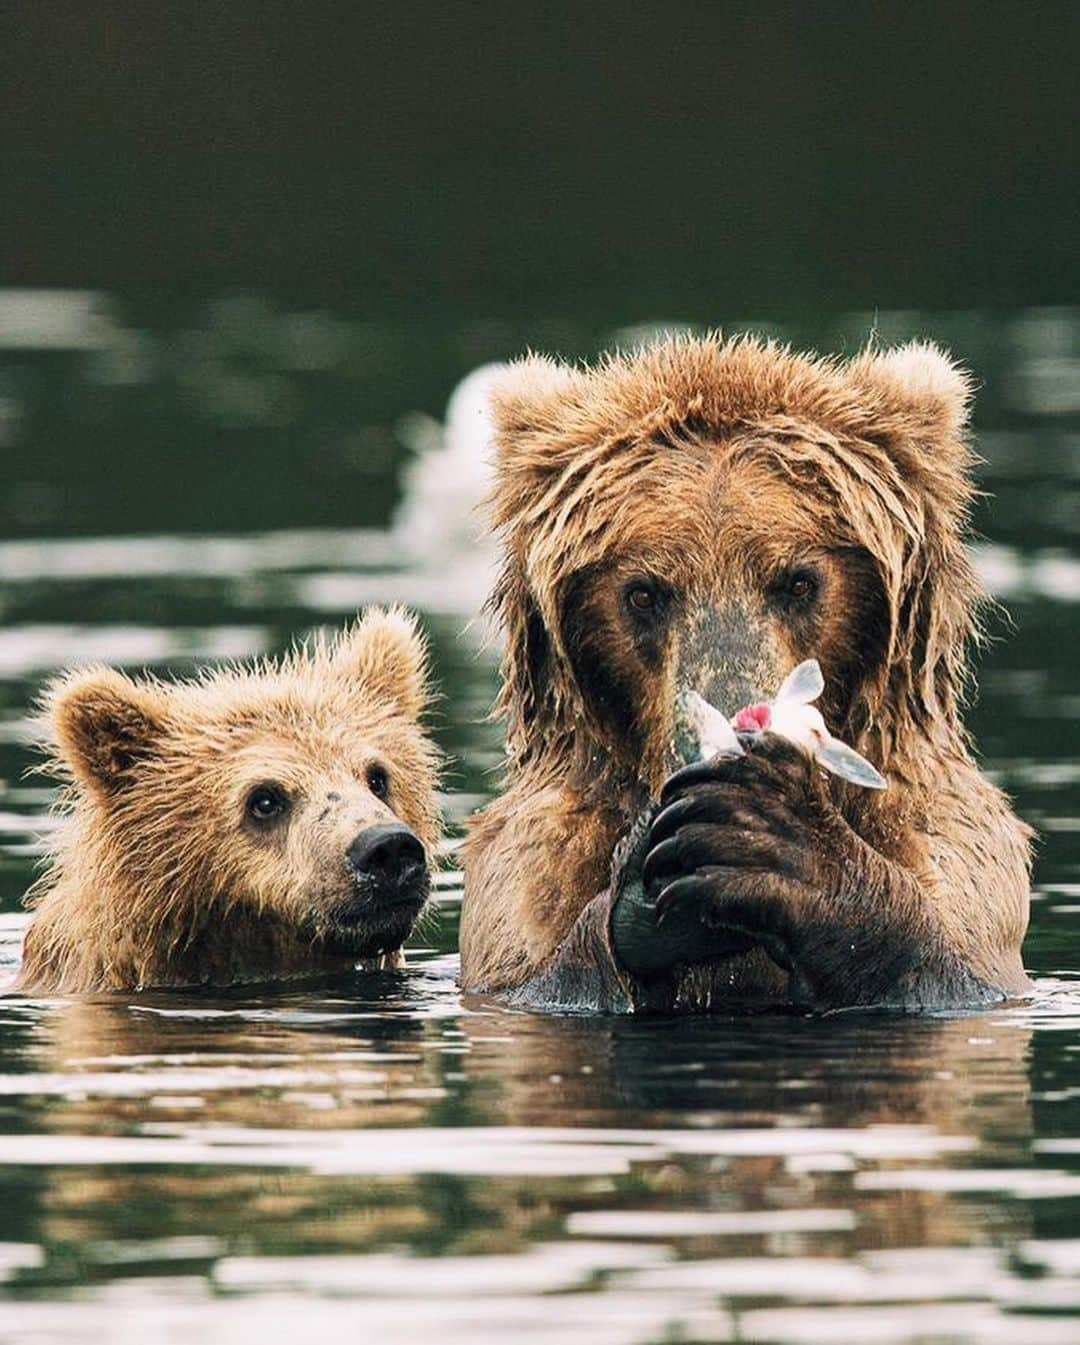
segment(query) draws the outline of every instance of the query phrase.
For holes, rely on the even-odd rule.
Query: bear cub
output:
[[[51,772],[66,782],[46,873],[27,895],[35,913],[26,937],[18,989],[69,993],[250,982],[367,966],[402,966],[401,949],[425,903],[440,826],[436,797],[439,755],[420,723],[429,700],[425,643],[410,615],[393,609],[372,611],[330,641],[321,638],[277,661],[206,671],[190,681],[134,680],[107,667],[76,671],[51,684],[42,698]]]

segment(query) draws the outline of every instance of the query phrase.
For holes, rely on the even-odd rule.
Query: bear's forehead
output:
[[[766,561],[776,552],[836,543],[843,524],[834,511],[822,511],[821,499],[829,487],[812,464],[810,445],[790,458],[779,443],[754,435],[722,452],[657,452],[633,477],[633,489],[617,470],[576,504],[581,536],[575,559],[582,564],[649,563],[661,573],[675,574],[685,567],[700,576],[710,557],[721,569],[735,556]],[[549,521],[559,511],[552,510],[547,519],[539,517],[525,548],[531,569],[564,566],[566,549]]]

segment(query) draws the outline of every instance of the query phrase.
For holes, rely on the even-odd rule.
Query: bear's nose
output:
[[[400,823],[392,823],[368,828],[360,832],[351,843],[347,852],[348,863],[358,875],[371,878],[381,883],[392,882],[407,875],[413,876],[418,868],[422,868],[425,861],[425,850],[420,840],[410,828]]]

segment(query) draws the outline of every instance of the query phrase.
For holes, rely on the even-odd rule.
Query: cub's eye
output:
[[[284,815],[288,808],[288,799],[282,790],[276,785],[264,784],[255,787],[250,793],[246,801],[246,810],[248,817],[259,823],[267,823]]]
[[[384,767],[377,765],[371,765],[366,772],[367,784],[372,793],[378,798],[385,801],[389,794],[390,784],[388,773]]]

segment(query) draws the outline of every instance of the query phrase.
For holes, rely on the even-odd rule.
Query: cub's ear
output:
[[[411,719],[418,719],[429,703],[427,643],[413,615],[400,607],[369,609],[362,618],[333,642],[330,653],[332,667],[354,686],[375,701],[387,704],[397,712]]]
[[[867,351],[853,359],[847,368],[851,378],[874,393],[885,416],[899,421],[898,428],[919,439],[931,438],[943,442],[958,441],[967,423],[973,391],[972,377],[942,348],[931,342],[913,342],[879,353]]]
[[[50,685],[42,699],[43,717],[50,734],[55,765],[70,772],[77,783],[110,797],[131,785],[137,764],[153,758],[166,734],[165,693],[161,688],[137,682],[109,668],[93,668],[74,672]]]

